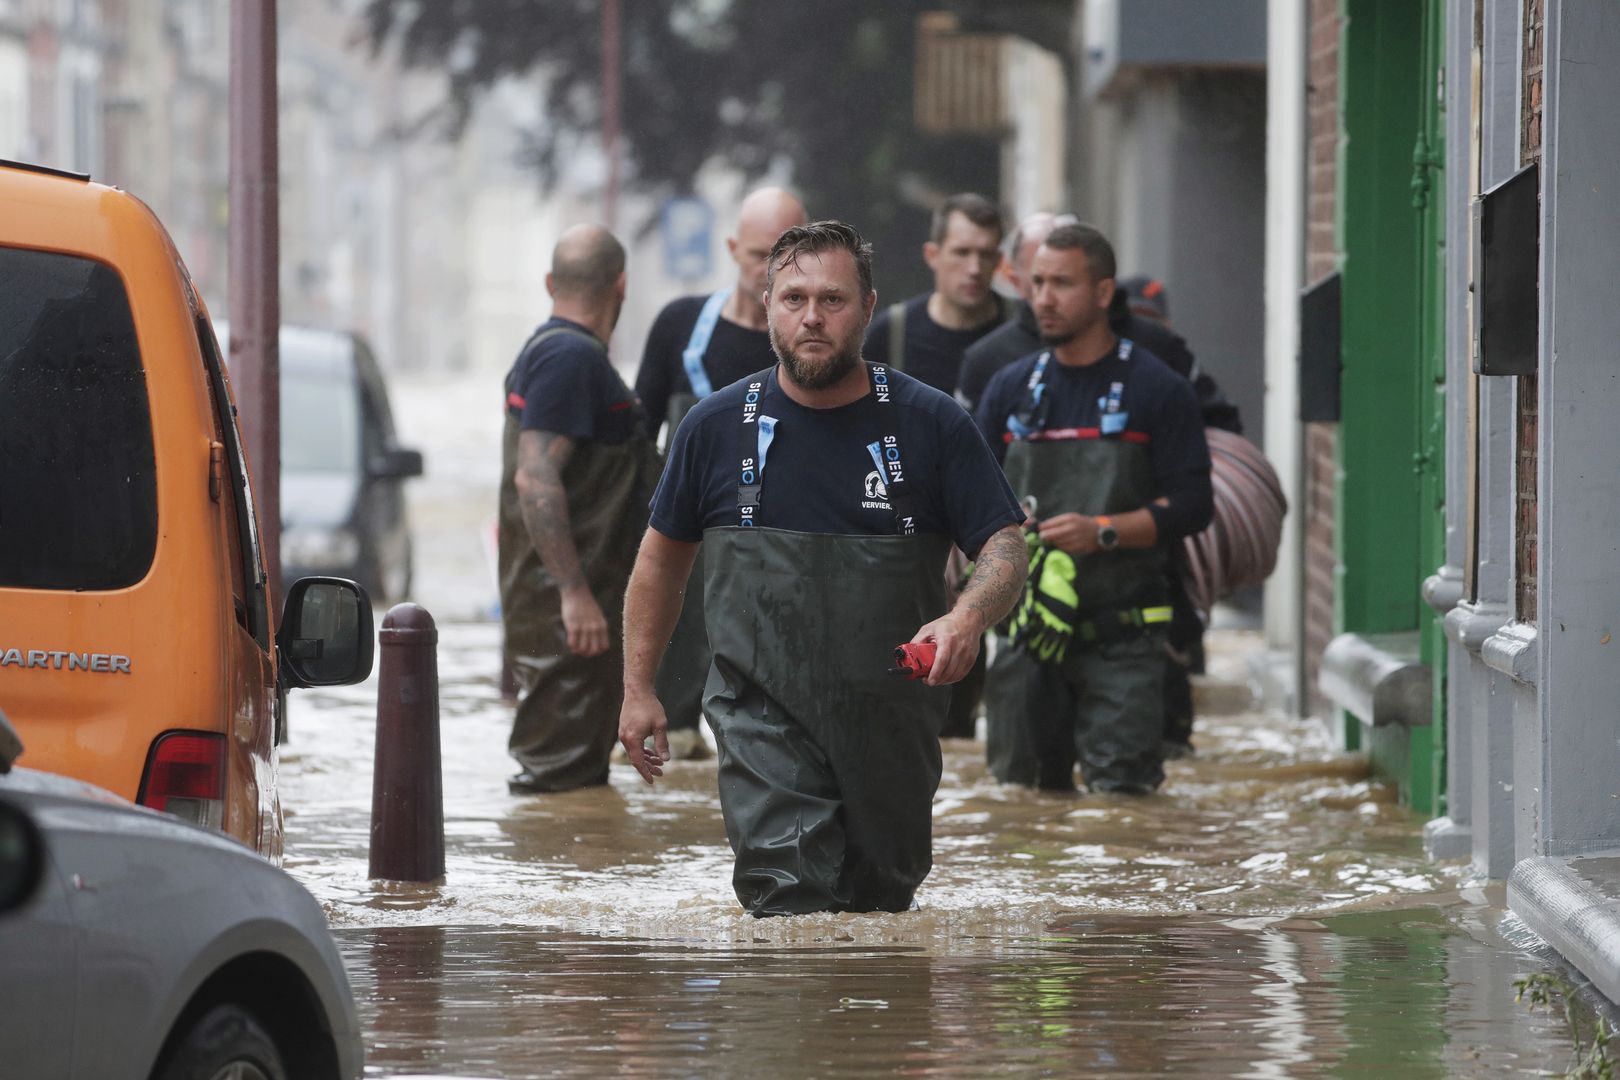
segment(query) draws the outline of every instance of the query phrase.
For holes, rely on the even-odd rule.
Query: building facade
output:
[[[1480,876],[1508,880],[1510,905],[1613,998],[1620,988],[1620,784],[1620,666],[1613,663],[1614,625],[1620,621],[1620,484],[1613,479],[1620,432],[1606,416],[1620,401],[1616,367],[1620,310],[1609,298],[1620,262],[1611,242],[1620,212],[1608,193],[1620,175],[1620,7],[1598,0],[1273,0],[1274,51],[1297,49],[1300,77],[1271,96],[1270,118],[1297,146],[1298,173],[1278,162],[1268,242],[1268,294],[1281,309],[1295,280],[1303,299],[1267,322],[1275,368],[1290,345],[1298,358],[1292,403],[1273,393],[1273,405],[1297,410],[1287,429],[1303,523],[1294,559],[1300,602],[1275,617],[1294,628],[1296,705],[1343,722],[1346,737],[1429,823],[1424,834],[1433,857],[1467,859]]]

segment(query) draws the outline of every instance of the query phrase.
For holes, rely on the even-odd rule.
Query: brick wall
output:
[[[1517,452],[1515,464],[1515,545],[1516,617],[1522,621],[1534,622],[1536,609],[1537,533],[1537,473],[1539,453],[1539,394],[1536,374],[1517,379]],[[1545,0],[1524,0],[1524,16],[1521,166],[1540,161],[1542,144],[1542,112]]]
[[[1343,27],[1338,0],[1310,0],[1310,51],[1307,79],[1308,139],[1306,222],[1306,280],[1312,284],[1337,269],[1340,261],[1337,238],[1338,153],[1341,131],[1339,92],[1339,53]],[[1333,633],[1337,561],[1335,527],[1337,424],[1317,423],[1305,425],[1306,461],[1304,523],[1306,549],[1304,591],[1306,683],[1311,711],[1324,714],[1329,706],[1316,689],[1320,658]]]

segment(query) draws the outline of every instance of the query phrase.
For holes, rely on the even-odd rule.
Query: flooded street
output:
[[[1164,792],[1149,799],[1046,795],[998,786],[985,772],[981,743],[949,742],[935,816],[935,867],[911,913],[756,920],[743,915],[734,898],[712,762],[678,763],[656,789],[615,764],[611,787],[542,798],[506,793],[508,717],[496,687],[499,628],[476,622],[445,624],[439,652],[448,876],[440,886],[377,885],[366,880],[375,685],[295,695],[283,765],[288,867],[322,902],[345,954],[368,1033],[368,1074],[493,1077],[606,1076],[1128,1075],[1297,1076],[1381,1069],[1403,1076],[1535,1075],[1568,1067],[1572,1041],[1562,1014],[1515,1004],[1514,978],[1549,968],[1501,900],[1422,856],[1418,822],[1315,725],[1247,711],[1202,718],[1196,759],[1171,763]],[[1216,637],[1213,670],[1234,680],[1252,640],[1238,631]]]

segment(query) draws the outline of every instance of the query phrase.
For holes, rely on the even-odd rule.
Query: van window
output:
[[[255,517],[252,490],[228,389],[216,339],[208,320],[199,314],[194,321],[213,405],[216,437],[224,444],[232,491],[226,503],[233,504],[234,518],[228,525],[232,534],[230,548],[237,561],[232,574],[233,590],[237,604],[237,620],[264,650],[269,650],[269,623],[265,576]]]
[[[282,473],[329,472],[353,475],[359,473],[361,444],[359,404],[352,374],[346,370],[320,371],[290,370],[282,368],[281,443]]]
[[[155,555],[157,510],[154,455],[146,383],[127,295],[119,275],[107,265],[80,257],[0,246],[0,587],[105,591],[132,585],[145,577]]]

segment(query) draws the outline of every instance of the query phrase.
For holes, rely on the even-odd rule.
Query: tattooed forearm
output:
[[[1027,546],[1019,527],[1010,525],[994,534],[983,545],[976,560],[973,573],[957,604],[957,610],[972,612],[984,628],[988,629],[1007,615],[1023,589],[1028,570]]]
[[[574,444],[569,437],[540,431],[523,431],[520,436],[516,484],[522,518],[531,540],[543,563],[561,590],[568,590],[586,584],[572,532],[566,494],[561,478],[561,471],[572,455]]]

